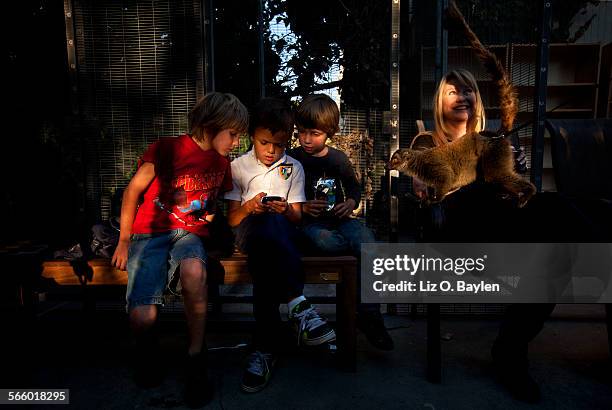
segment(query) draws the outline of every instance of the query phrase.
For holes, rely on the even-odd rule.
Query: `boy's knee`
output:
[[[157,317],[157,305],[140,305],[131,309],[129,314],[130,322],[133,327],[137,329],[146,330],[154,325]]]
[[[374,234],[371,229],[365,226],[361,226],[361,242],[364,243],[372,243],[376,242],[376,240]]]
[[[180,265],[180,275],[182,287],[188,291],[205,285],[207,277],[204,263],[202,260],[195,258],[191,258],[182,261]]]
[[[327,230],[319,230],[315,235],[311,237],[316,246],[323,250],[330,252],[337,252],[346,250],[347,246],[347,242],[341,235],[336,232]]]
[[[350,241],[350,245],[351,249],[357,253],[361,252],[362,248],[363,248],[363,244],[368,243],[376,243],[375,239],[372,233],[368,230],[363,230],[359,236],[351,238]]]

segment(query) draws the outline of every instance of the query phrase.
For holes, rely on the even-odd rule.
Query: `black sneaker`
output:
[[[498,379],[517,400],[534,404],[539,402],[541,398],[540,389],[538,385],[526,370],[520,371],[516,371],[515,369],[499,368],[496,365],[496,371]]]
[[[310,303],[306,299],[294,307],[289,317],[295,328],[298,340],[298,345],[302,343],[308,346],[317,346],[336,339],[335,331]]]
[[[213,397],[213,383],[208,379],[206,360],[206,352],[204,351],[192,356],[187,355],[185,369],[185,404],[191,408],[197,408],[202,407],[211,401]]]
[[[370,312],[364,313],[360,312],[357,316],[357,327],[364,334],[371,345],[381,350],[390,351],[394,349],[394,343],[385,326],[383,318],[380,312]]]
[[[161,353],[157,338],[153,333],[148,333],[137,338],[134,349],[133,362],[133,375],[136,385],[145,389],[157,387],[162,384],[165,374],[163,366],[163,360],[160,360]]]
[[[276,362],[276,356],[271,353],[264,353],[260,351],[255,351],[249,356],[242,380],[241,385],[242,392],[253,393],[261,391],[267,384],[271,376],[272,370]]]
[[[501,384],[503,384],[516,399],[528,403],[538,403],[541,398],[541,393],[538,385],[528,372],[528,364],[526,358],[518,358],[509,354],[504,355],[504,352],[498,346],[494,346],[492,353],[495,373]]]

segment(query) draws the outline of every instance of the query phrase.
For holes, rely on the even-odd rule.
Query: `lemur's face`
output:
[[[402,170],[404,162],[404,157],[403,153],[406,149],[398,149],[392,156],[386,167],[389,170],[398,170],[398,171]]]

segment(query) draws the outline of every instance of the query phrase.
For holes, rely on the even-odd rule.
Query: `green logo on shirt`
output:
[[[284,165],[280,165],[279,168],[279,173],[281,177],[285,180],[287,180],[290,176],[292,172],[293,166],[293,164],[286,164]]]

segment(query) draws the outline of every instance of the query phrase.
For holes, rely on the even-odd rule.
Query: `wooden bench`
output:
[[[350,371],[356,371],[356,301],[357,259],[351,256],[327,257],[310,256],[302,258],[306,284],[336,284],[337,338],[338,354],[341,366]],[[127,286],[127,272],[118,270],[111,265],[109,260],[103,259],[95,259],[86,262],[74,263],[62,260],[48,261],[43,263],[42,278],[51,279],[59,286],[80,286],[85,290],[94,287]],[[231,257],[220,259],[217,264],[214,259],[210,261],[208,275],[210,284],[219,284],[232,285],[252,283],[252,279],[247,269],[247,259],[245,255],[236,255]]]

